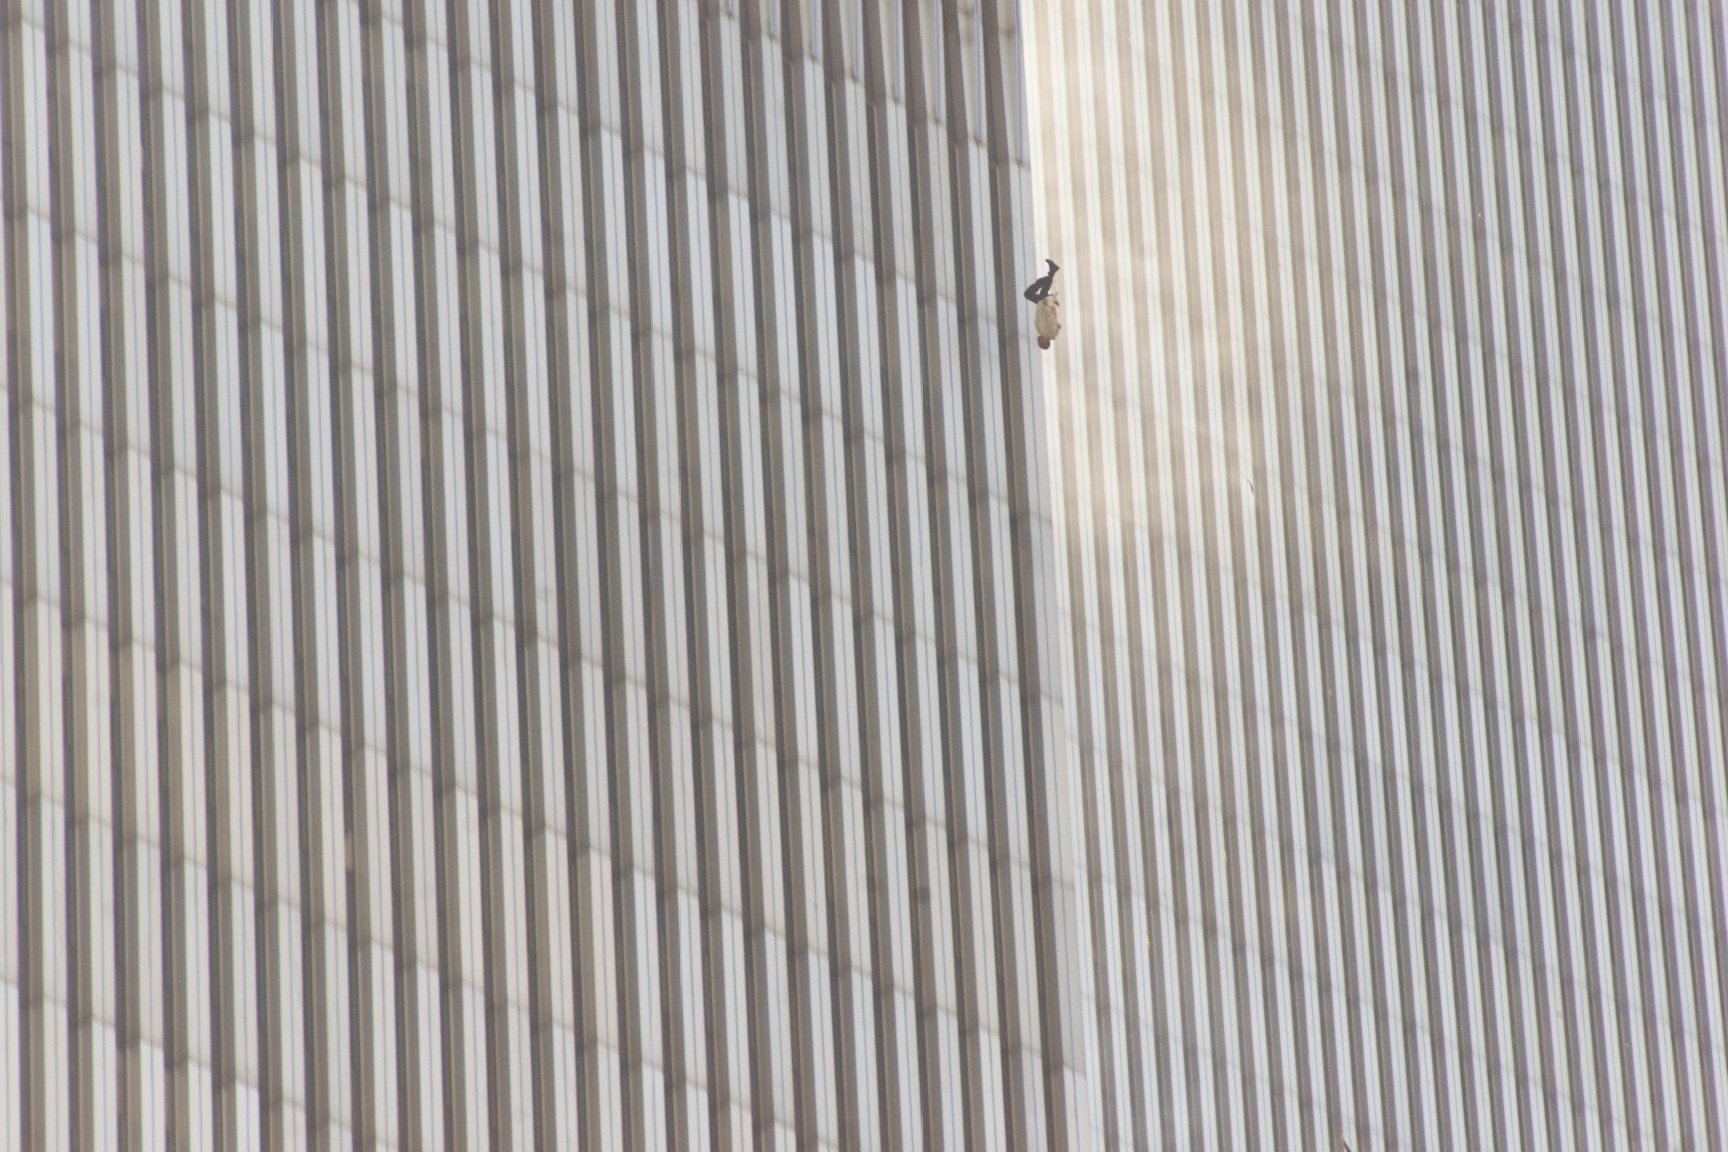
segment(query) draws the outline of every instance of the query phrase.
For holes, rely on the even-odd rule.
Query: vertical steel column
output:
[[[603,575],[600,548],[601,486],[599,444],[591,426],[596,409],[594,362],[591,357],[588,232],[582,102],[585,98],[577,14],[572,5],[534,5],[543,193],[551,449],[555,476],[553,538],[558,586],[558,635],[562,659],[564,741],[569,764],[563,812],[568,844],[571,985],[566,993],[546,974],[548,1004],[556,1014],[560,994],[568,994],[567,1016],[576,1035],[572,1069],[543,1071],[547,1088],[543,1125],[556,1123],[569,1133],[564,1141],[589,1149],[612,1148],[624,1140],[618,954],[613,944],[615,869],[609,801]],[[553,1094],[569,1075],[577,1089],[559,1102]]]
[[[789,5],[782,39],[786,98],[785,132],[798,169],[788,189],[793,245],[792,283],[796,294],[798,380],[801,393],[805,504],[813,670],[813,752],[821,782],[820,808],[810,814],[825,868],[826,943],[830,973],[828,1043],[835,1050],[833,1100],[818,1104],[833,1111],[820,1122],[867,1147],[879,1144],[880,1097],[871,988],[860,711],[852,544],[859,525],[847,488],[845,398],[864,387],[858,375],[846,372],[844,347],[856,334],[857,315],[840,311],[835,218],[836,162],[828,95],[830,69],[844,69],[858,33],[856,6],[844,4]]]
[[[25,1128],[26,1075],[24,1018],[26,945],[23,936],[22,901],[25,891],[20,823],[21,750],[19,678],[23,661],[16,627],[18,592],[13,525],[13,447],[14,353],[10,345],[0,356],[0,860],[11,864],[7,876],[0,879],[0,1143],[21,1147]],[[9,331],[16,313],[12,306],[14,225],[12,191],[13,165],[0,166],[0,301]],[[10,18],[0,30],[0,131],[13,132],[12,118],[14,42]]]
[[[840,735],[856,746],[841,749],[853,775],[840,784],[849,805],[851,787],[859,790],[857,828],[830,846],[831,860],[852,867],[858,953],[851,962],[867,976],[867,1046],[848,1044],[854,1077],[871,1085],[874,1096],[841,1100],[843,1128],[869,1135],[865,1143],[905,1149],[918,1143],[917,1031],[904,777],[903,723],[897,655],[892,544],[893,518],[887,445],[888,392],[903,383],[889,374],[891,327],[882,321],[877,226],[879,182],[872,160],[886,82],[883,48],[894,20],[891,8],[856,1],[839,6],[823,24],[835,271],[835,307],[840,320],[838,398],[843,426],[846,497],[851,517],[850,532],[832,546],[848,572],[856,629],[854,662],[858,713],[855,732]]]
[[[316,26],[318,110],[322,127],[331,395],[329,418],[334,586],[334,686],[340,693],[341,783],[323,817],[334,821],[318,838],[333,847],[341,870],[325,876],[325,898],[343,909],[345,955],[330,955],[322,962],[341,967],[348,983],[348,1013],[333,1037],[342,1052],[326,1075],[327,1113],[347,1117],[347,1137],[362,1147],[393,1147],[398,1122],[393,874],[391,868],[385,658],[381,637],[384,591],[377,400],[378,385],[374,274],[366,71],[367,35],[360,3],[343,0],[320,7]],[[328,1077],[345,1068],[346,1079],[332,1082]]]
[[[422,406],[424,375],[416,232],[416,187],[411,152],[425,107],[425,92],[412,87],[408,26],[412,15],[400,0],[383,0],[367,10],[365,75],[367,184],[370,192],[373,323],[379,555],[383,585],[378,626],[381,631],[385,754],[388,762],[389,929],[377,929],[390,942],[395,959],[393,1011],[375,1002],[368,1014],[376,1022],[393,1021],[394,1035],[376,1039],[375,1062],[394,1052],[396,1069],[375,1068],[380,1096],[394,1083],[395,1113],[385,1117],[386,1100],[375,1099],[373,1120],[381,1143],[389,1132],[401,1148],[443,1147],[445,1133],[442,978],[439,934],[436,728]]]
[[[744,1020],[727,1037],[729,1051],[742,1055],[746,1070],[734,1090],[750,1104],[744,1117],[735,1112],[725,1135],[771,1149],[792,1148],[796,1139],[793,1033],[790,1015],[785,889],[786,866],[779,789],[779,734],[775,726],[767,471],[762,450],[763,341],[756,284],[759,275],[752,215],[752,111],[761,101],[753,64],[758,23],[756,10],[723,0],[706,13],[704,53],[710,103],[709,163],[714,187],[711,210],[717,329],[720,451],[726,478],[722,506],[727,546],[730,667],[734,687],[736,842],[719,846],[736,857],[735,904],[743,931]],[[722,879],[715,896],[725,906],[729,886]],[[735,1138],[740,1122],[754,1128]]]
[[[107,5],[96,33],[102,277],[106,481],[114,504],[106,524],[113,576],[111,596],[115,833],[116,1005],[119,1065],[115,1117],[122,1148],[161,1148],[169,1112],[165,1059],[165,982],[158,728],[155,553],[150,481],[149,332],[147,308],[150,255],[145,249],[144,199],[135,184],[147,145],[142,119],[146,108],[180,128],[185,116],[179,69],[141,100],[150,33],[180,30],[178,19],[142,21],[135,3]],[[187,346],[192,316],[189,253],[184,242],[167,258],[175,273],[158,303]],[[183,147],[171,151],[172,187],[184,212],[186,177]]]
[[[884,433],[888,488],[894,513],[888,526],[895,625],[894,670],[900,681],[901,727],[887,736],[899,743],[899,776],[883,788],[898,788],[904,804],[911,990],[917,1019],[915,1083],[918,1101],[918,1127],[908,1147],[957,1148],[965,1146],[957,957],[951,945],[952,899],[948,850],[948,807],[942,754],[935,578],[931,555],[930,465],[924,416],[926,336],[918,293],[918,254],[913,225],[916,210],[908,58],[911,48],[904,5],[884,3],[875,8],[879,23],[867,46],[879,78],[869,141],[878,224],[875,254],[882,325]]]
[[[67,963],[67,819],[64,790],[63,683],[56,380],[55,231],[50,170],[53,107],[50,102],[47,13],[41,4],[17,4],[7,9],[5,33],[7,164],[4,199],[9,234],[10,420],[13,491],[12,556],[15,601],[16,733],[18,816],[19,983],[21,990],[22,1132],[25,1145],[70,1147],[72,1136]]]
[[[605,598],[601,615],[606,692],[606,743],[608,812],[615,855],[612,946],[616,948],[623,1104],[621,1139],[627,1144],[656,1144],[664,1133],[666,1081],[663,1045],[657,865],[653,824],[652,691],[645,590],[653,576],[643,571],[645,517],[637,391],[639,384],[631,259],[633,243],[647,242],[630,234],[632,188],[630,124],[632,92],[626,66],[629,13],[615,0],[583,7],[578,30],[589,242],[594,407],[591,413],[600,498],[599,550]]]

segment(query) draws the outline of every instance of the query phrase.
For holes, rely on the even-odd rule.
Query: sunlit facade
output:
[[[1728,685],[1728,336],[1725,18],[1707,3],[1282,4],[1226,0],[53,0],[7,4],[0,22],[0,292],[8,337],[0,372],[0,1148],[1064,1149],[1728,1147]],[[1040,353],[1022,287],[1056,258],[1064,330]]]
[[[1084,821],[1089,1051],[1099,1147],[1242,1149],[1728,1148],[1728,742],[1728,159],[1728,27],[1721,4],[1563,0],[1502,4],[1172,0],[1141,4],[1028,0],[1025,38],[1037,252],[1059,262],[1065,329],[1042,376],[1063,598],[1074,646],[1066,693]]]

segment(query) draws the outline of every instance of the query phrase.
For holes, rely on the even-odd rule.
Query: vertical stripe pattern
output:
[[[1066,758],[1039,422],[1026,326],[1006,284],[1030,255],[1031,204],[1017,9],[1012,3],[770,0],[144,0],[41,4],[4,6],[4,358],[0,494],[0,1145],[138,1148],[975,1148],[1083,1145],[1085,1056],[1068,925],[1078,891],[1062,774]]]
[[[1091,1137],[1100,1147],[1705,1148],[1728,1142],[1725,729],[1725,368],[1724,19],[1719,5],[1555,0],[1508,4],[1029,1],[1023,9],[1037,255],[1056,259],[1065,326],[1042,375],[1056,553],[1073,659],[1065,667],[1090,950]]]
[[[1728,1144],[1728,18],[1689,0],[1295,4],[1225,0],[7,0],[0,33],[0,1148],[587,1149],[1700,1148]],[[1056,258],[1066,331],[1041,352],[1021,287]]]

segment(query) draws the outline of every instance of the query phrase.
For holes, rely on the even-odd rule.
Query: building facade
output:
[[[1082,1143],[1081,1062],[1065,994],[1076,890],[1053,782],[1064,723],[1044,650],[1061,635],[1045,586],[1052,536],[1034,445],[1036,381],[1012,284],[1031,254],[1016,16],[1013,4],[365,0],[55,0],[6,5],[3,50],[6,362],[0,492],[0,1147],[970,1147]]]
[[[1728,724],[1728,475],[1724,475],[1726,19],[1709,4],[1534,0],[1524,6],[995,0],[11,0],[0,18],[0,263],[7,337],[0,393],[0,1148],[236,1148],[1702,1148],[1728,1142]],[[1039,354],[1020,287],[1055,257],[1067,330]]]
[[[1728,581],[1728,162],[1728,10],[1720,4],[1599,0],[1296,3],[1220,0],[1061,4],[1027,3],[1024,41],[1038,254],[1058,260],[1066,329],[1045,364],[1043,398],[1073,672],[1065,682],[1086,849],[1088,1046],[1098,1148],[1698,1149],[1728,1147]]]

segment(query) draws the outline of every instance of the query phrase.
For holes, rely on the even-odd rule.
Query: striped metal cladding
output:
[[[1728,584],[1727,15],[1688,0],[1303,5],[1221,0],[10,0],[0,7],[0,295],[0,1148],[660,1148],[1702,1148],[1728,1144]],[[1049,254],[1063,264],[1064,333],[1041,355],[1019,290]]]
[[[5,370],[0,485],[0,1147],[840,1147],[1080,1143],[1082,1070],[1057,940],[1076,883],[1047,793],[1064,726],[1045,658],[1049,543],[1024,327],[1003,301],[1030,237],[1014,5],[460,0],[18,0],[3,17]]]
[[[1679,0],[1293,4],[1247,0],[1049,3],[1028,3],[1026,46],[1037,254],[1060,262],[1065,326],[1043,377],[1064,609],[1074,643],[1069,711],[1084,830],[1095,1146],[1237,1148],[1728,1148],[1728,458],[1724,454],[1728,375],[1728,8]]]

